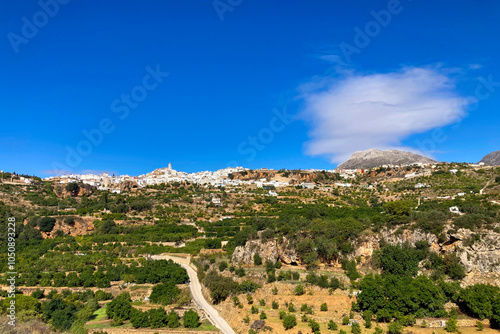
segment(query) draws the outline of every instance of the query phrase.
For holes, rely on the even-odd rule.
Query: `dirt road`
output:
[[[225,334],[235,334],[234,330],[233,330],[225,320],[225,319],[221,317],[216,309],[215,309],[207,302],[202,293],[201,284],[198,279],[196,271],[190,266],[190,258],[184,258],[180,257],[165,255],[154,255],[150,257],[155,260],[160,259],[170,260],[170,259],[185,268],[188,274],[190,282],[189,283],[189,287],[194,301],[199,308],[204,311],[208,319],[218,328]]]

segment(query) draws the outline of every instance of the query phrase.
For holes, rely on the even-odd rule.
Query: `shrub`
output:
[[[365,310],[363,313],[363,318],[365,321],[365,328],[371,328],[371,321],[373,314],[371,310]]]
[[[220,261],[219,267],[219,271],[222,272],[226,269],[228,268],[228,263],[226,261],[222,261],[221,263]]]
[[[403,332],[403,326],[397,321],[390,323],[387,328],[387,333],[390,334],[402,334]]]
[[[328,307],[326,303],[322,303],[324,304],[321,304],[320,309],[320,311],[328,311]]]
[[[71,192],[73,196],[76,194],[79,189],[79,187],[78,183],[74,182],[70,182],[72,183],[68,183],[65,187],[65,190]]]
[[[290,329],[296,326],[297,324],[296,317],[293,315],[288,314],[284,316],[282,322],[283,326],[285,329],[286,330]]]
[[[272,309],[278,309],[279,305],[278,302],[274,301],[272,303]]]
[[[334,277],[332,277],[330,281],[330,288],[334,290],[340,287],[340,282],[338,278]]]
[[[484,327],[484,324],[480,321],[476,321],[477,332],[478,331],[483,331]]]
[[[41,231],[46,232],[51,232],[56,222],[56,219],[51,217],[43,217],[38,223],[38,225]]]
[[[295,312],[296,310],[293,304],[294,303],[289,303],[288,307],[288,311],[291,312]]]
[[[359,324],[359,323],[354,322],[353,324],[352,322],[351,328],[351,332],[354,334],[361,334],[361,328]]]
[[[351,281],[356,280],[356,279],[361,277],[361,276],[357,270],[355,261],[351,261],[343,260],[342,263],[342,267],[347,275]]]
[[[268,319],[267,318],[267,316],[265,312],[263,311],[262,311],[259,317],[261,321],[262,320]]]
[[[318,323],[314,320],[313,319],[309,319],[308,324],[311,329],[313,333],[318,334],[320,333],[320,327],[319,323]],[[359,334],[358,332],[357,334]]]
[[[258,309],[255,305],[252,305],[251,309],[251,313],[253,314],[257,314],[259,310]]]
[[[31,297],[36,298],[34,299],[39,299],[44,298],[44,290],[42,290],[38,288],[38,289],[34,291],[31,293]]]
[[[338,325],[332,320],[331,319],[328,323],[328,329],[331,330],[336,330],[338,329]]]
[[[456,317],[450,317],[446,322],[445,330],[448,332],[458,332],[458,328],[457,321]]]
[[[300,284],[296,286],[294,290],[294,294],[298,296],[300,296],[304,294],[305,292],[304,286]]]
[[[349,317],[345,316],[347,317],[343,317],[342,321],[342,325],[348,325],[350,321]]]
[[[210,295],[214,303],[217,304],[223,301],[232,293],[239,291],[239,286],[237,282],[233,281],[233,279],[218,274],[213,270],[207,273],[203,281],[205,285],[210,291]]]
[[[444,266],[445,274],[446,274],[452,279],[456,280],[460,280],[464,278],[466,276],[464,268],[460,263],[458,258],[455,254],[451,254],[444,257]]]
[[[258,253],[255,253],[253,258],[254,264],[254,265],[258,266],[262,265],[262,260]]]
[[[240,277],[240,278],[245,276],[245,272],[244,268],[240,267],[239,268],[235,270],[235,274],[239,277]]]

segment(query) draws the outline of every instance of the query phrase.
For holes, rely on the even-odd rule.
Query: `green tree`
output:
[[[390,274],[404,276],[415,276],[418,271],[418,264],[424,258],[426,254],[406,244],[402,245],[386,245],[373,256],[376,264],[383,269],[384,274]]]
[[[491,318],[493,314],[493,305],[494,300],[500,297],[500,288],[487,284],[476,284],[461,290],[458,296],[458,305],[462,311],[470,316],[481,319]]]
[[[129,319],[132,309],[130,294],[126,292],[119,295],[106,305],[106,315],[111,319],[120,319],[125,320]]]
[[[152,328],[161,328],[167,326],[167,316],[164,309],[160,308],[155,308],[157,309],[149,309],[148,313],[150,320],[150,324]]]
[[[132,313],[131,314],[130,321],[133,327],[136,328],[143,328],[148,327],[150,326],[150,322],[148,313],[146,312],[140,311],[142,310],[133,309]]]
[[[493,301],[492,306],[492,316],[490,319],[490,323],[491,327],[496,329],[500,329],[500,297],[498,297]]]
[[[172,282],[167,284],[159,284],[153,287],[150,297],[150,300],[155,303],[158,303],[164,305],[170,305],[174,303],[180,294],[182,292]]]
[[[412,201],[406,200],[401,200],[399,201],[395,201],[384,203],[383,206],[387,214],[398,217],[405,216],[409,216],[410,213],[415,206],[415,205]]]
[[[180,325],[180,319],[178,314],[172,310],[167,315],[166,319],[167,323],[167,327],[172,328],[178,328]]]
[[[183,321],[184,325],[184,327],[189,328],[197,328],[200,324],[199,320],[199,316],[197,312],[193,310],[188,310],[188,311],[184,313]]]

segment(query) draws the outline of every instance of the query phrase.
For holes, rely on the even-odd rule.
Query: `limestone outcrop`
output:
[[[263,261],[277,262],[278,258],[282,263],[289,264],[295,264],[300,262],[300,259],[294,249],[290,247],[288,240],[284,239],[282,243],[279,243],[275,240],[271,240],[264,242],[260,240],[250,240],[243,246],[238,246],[233,253],[232,258],[232,263],[237,265],[246,264],[253,264],[255,253],[259,254]]]

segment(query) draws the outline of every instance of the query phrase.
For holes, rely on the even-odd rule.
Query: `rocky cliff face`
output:
[[[85,196],[83,195],[89,196],[93,194],[94,188],[91,186],[87,184],[79,183],[77,189],[74,191],[70,191],[66,189],[66,184],[54,184],[54,193],[59,197],[65,198],[70,197],[78,197]]]
[[[90,217],[77,217],[64,216],[60,217],[52,217],[56,219],[56,222],[51,232],[45,232],[41,231],[42,238],[54,238],[58,230],[66,234],[74,236],[86,235],[92,233],[95,229],[93,222],[97,219],[96,218]],[[28,222],[28,219],[25,219],[23,223],[25,226]]]
[[[267,179],[272,180],[286,179],[290,184],[299,184],[303,182],[313,182],[319,177],[324,176],[317,172],[298,171],[290,171],[284,174],[274,170],[267,171],[257,170],[249,170],[244,172],[237,172],[232,174],[232,178],[235,179],[248,181],[249,180]],[[329,180],[321,180],[326,181],[325,184]]]
[[[446,234],[447,240],[439,244],[437,237],[430,233],[425,233],[421,231],[408,229],[397,235],[396,230],[384,230],[377,234],[366,236],[360,239],[356,245],[353,257],[361,257],[362,263],[368,261],[379,246],[380,241],[384,240],[390,244],[402,244],[406,242],[413,246],[419,241],[426,241],[430,246],[430,250],[440,254],[455,253],[459,258],[467,273],[473,276],[491,274],[500,276],[500,234],[489,230],[479,232],[475,232],[465,229],[451,230],[449,226],[449,230]],[[468,242],[471,238],[473,233],[480,233],[481,239],[471,244]]]
[[[338,166],[338,168],[352,169],[365,168],[372,168],[384,165],[398,165],[418,163],[434,163],[435,161],[431,159],[414,153],[397,150],[387,150],[383,151],[375,149],[371,149],[369,150],[354,152],[349,159]]]
[[[441,244],[435,235],[418,230],[405,229],[401,234],[395,229],[385,229],[377,233],[370,232],[361,236],[355,244],[355,252],[348,257],[353,259],[360,258],[360,265],[369,264],[375,251],[379,249],[381,240],[393,245],[407,243],[413,246],[420,241],[426,241],[430,246],[430,250],[439,254],[455,253],[464,267],[467,274],[463,284],[472,284],[480,282],[487,282],[500,285],[500,234],[490,230],[478,231],[471,231],[466,229],[452,230],[450,225],[445,230],[447,239]],[[245,246],[236,248],[232,257],[233,264],[253,264],[254,254],[258,253],[263,260],[274,262],[279,259],[284,264],[300,264],[301,260],[294,249],[290,247],[289,241],[285,239],[281,244],[275,240],[271,240],[264,243],[259,240],[248,241]],[[471,243],[473,233],[480,235],[480,240]]]
[[[482,162],[487,165],[496,166],[500,165],[500,149],[499,151],[495,151],[483,157],[481,161],[479,162]]]
[[[471,230],[461,229],[456,232],[449,234],[452,239],[456,240],[454,244],[457,255],[460,259],[460,262],[464,265],[466,272],[472,273],[485,274],[492,273],[500,275],[500,234],[490,231],[483,233],[479,233],[481,237],[480,240],[475,242],[471,245],[464,245],[464,240],[470,240],[473,233]]]

